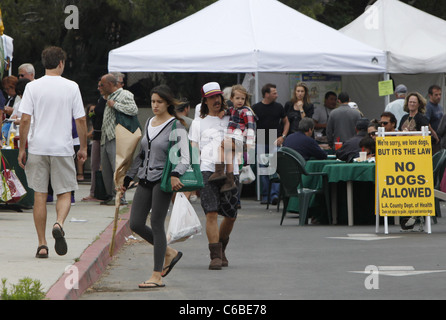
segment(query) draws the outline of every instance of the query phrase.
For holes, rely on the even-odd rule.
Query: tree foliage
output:
[[[65,76],[79,83],[85,100],[92,101],[97,97],[96,87],[98,78],[107,72],[108,55],[109,51],[165,27],[190,15],[215,2],[216,0],[98,0],[93,1],[87,0],[2,0],[0,5],[5,25],[5,33],[14,38],[14,58],[13,73],[17,75],[17,67],[21,64],[27,62],[33,63],[38,77],[43,75],[44,71],[40,61],[40,53],[48,45],[62,46],[68,53]],[[362,13],[368,4],[372,4],[374,0],[280,0],[284,4],[293,8],[336,29],[343,27]],[[182,96],[191,97],[199,95],[198,89],[204,81],[210,80],[210,75],[202,74],[166,74],[161,78]],[[443,0],[403,0],[407,3],[441,18],[446,18],[446,7],[442,5]],[[67,30],[64,23],[68,15],[64,12],[67,5],[75,5],[79,8],[80,28]],[[221,75],[218,80],[224,85],[233,83],[237,79],[235,75]],[[140,87],[140,91],[149,91],[150,87],[157,84],[152,80],[144,80]],[[211,76],[214,80],[216,75]]]

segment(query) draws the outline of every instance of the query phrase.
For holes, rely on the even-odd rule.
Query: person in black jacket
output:
[[[344,142],[342,147],[336,151],[336,155],[337,159],[348,162],[351,162],[354,158],[359,156],[361,149],[359,145],[361,140],[367,135],[369,120],[365,118],[360,118],[356,123],[355,129],[356,131],[356,135],[345,142]]]

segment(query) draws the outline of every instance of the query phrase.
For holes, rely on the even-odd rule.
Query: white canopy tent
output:
[[[417,91],[426,96],[429,85],[436,84],[445,87],[444,73],[446,72],[446,21],[433,16],[397,0],[379,0],[368,8],[362,15],[340,30],[345,35],[386,52],[388,56],[387,60],[388,70],[396,85],[403,83],[408,87],[409,91]],[[358,83],[364,83],[364,81],[358,81],[359,77],[352,77],[351,89],[356,87]],[[367,101],[375,101],[375,105],[384,106],[384,100],[380,103],[376,99],[372,100]],[[384,107],[378,110],[383,111]]]
[[[254,73],[258,78],[258,73],[267,72],[320,72],[341,74],[352,73],[384,73],[386,69],[386,55],[382,50],[376,49],[348,37],[335,30],[306,16],[276,0],[220,0],[198,12],[176,23],[117,49],[113,50],[109,53],[109,71],[134,72],[173,72]],[[260,84],[257,77],[256,95]]]
[[[5,34],[4,34],[0,36],[0,52],[1,64],[0,64],[3,69],[8,61],[10,63],[9,67],[9,71],[8,75],[11,75],[12,70],[11,65],[12,67],[13,53],[13,38]]]
[[[306,16],[276,0],[221,0],[176,23],[117,49],[113,50],[109,53],[109,71],[132,72],[199,72],[222,73],[253,73],[255,81],[254,92],[255,102],[260,101],[259,88],[264,82],[259,80],[259,73],[263,74],[272,81],[276,75],[283,75],[289,72],[320,72],[340,74],[353,73],[384,73],[386,69],[386,56],[383,51],[366,45]],[[284,92],[283,96],[289,97],[289,81],[285,81]]]
[[[375,4],[369,7],[362,15],[340,30],[343,34],[374,47],[388,52],[388,73],[408,73],[413,74],[446,72],[446,21],[431,15],[397,0],[378,0]]]

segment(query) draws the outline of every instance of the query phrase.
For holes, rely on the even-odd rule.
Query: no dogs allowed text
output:
[[[377,169],[376,176],[378,197],[378,203],[380,216],[435,216],[435,211],[431,136],[387,136],[385,137],[377,137],[376,142],[376,155]]]

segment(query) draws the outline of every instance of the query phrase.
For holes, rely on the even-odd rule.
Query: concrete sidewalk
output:
[[[33,220],[32,210],[24,210],[24,212],[0,211],[0,274],[0,279],[6,279],[8,288],[26,277],[40,281],[48,299],[58,300],[71,299],[77,299],[81,293],[96,281],[111,260],[107,249],[111,239],[115,207],[101,205],[97,202],[81,202],[82,198],[88,195],[90,187],[90,183],[81,183],[75,195],[76,203],[72,207],[64,226],[68,248],[68,253],[64,256],[58,256],[54,249],[54,240],[51,234],[52,226],[56,219],[55,204],[47,206],[48,210],[47,230],[46,230],[49,253],[49,259],[37,259],[35,256],[38,245],[36,232]],[[118,251],[125,241],[125,237],[131,234],[127,222],[129,214],[126,206],[121,206],[121,218],[117,233],[115,250]],[[126,195],[127,200],[133,200],[134,189],[128,191]]]

